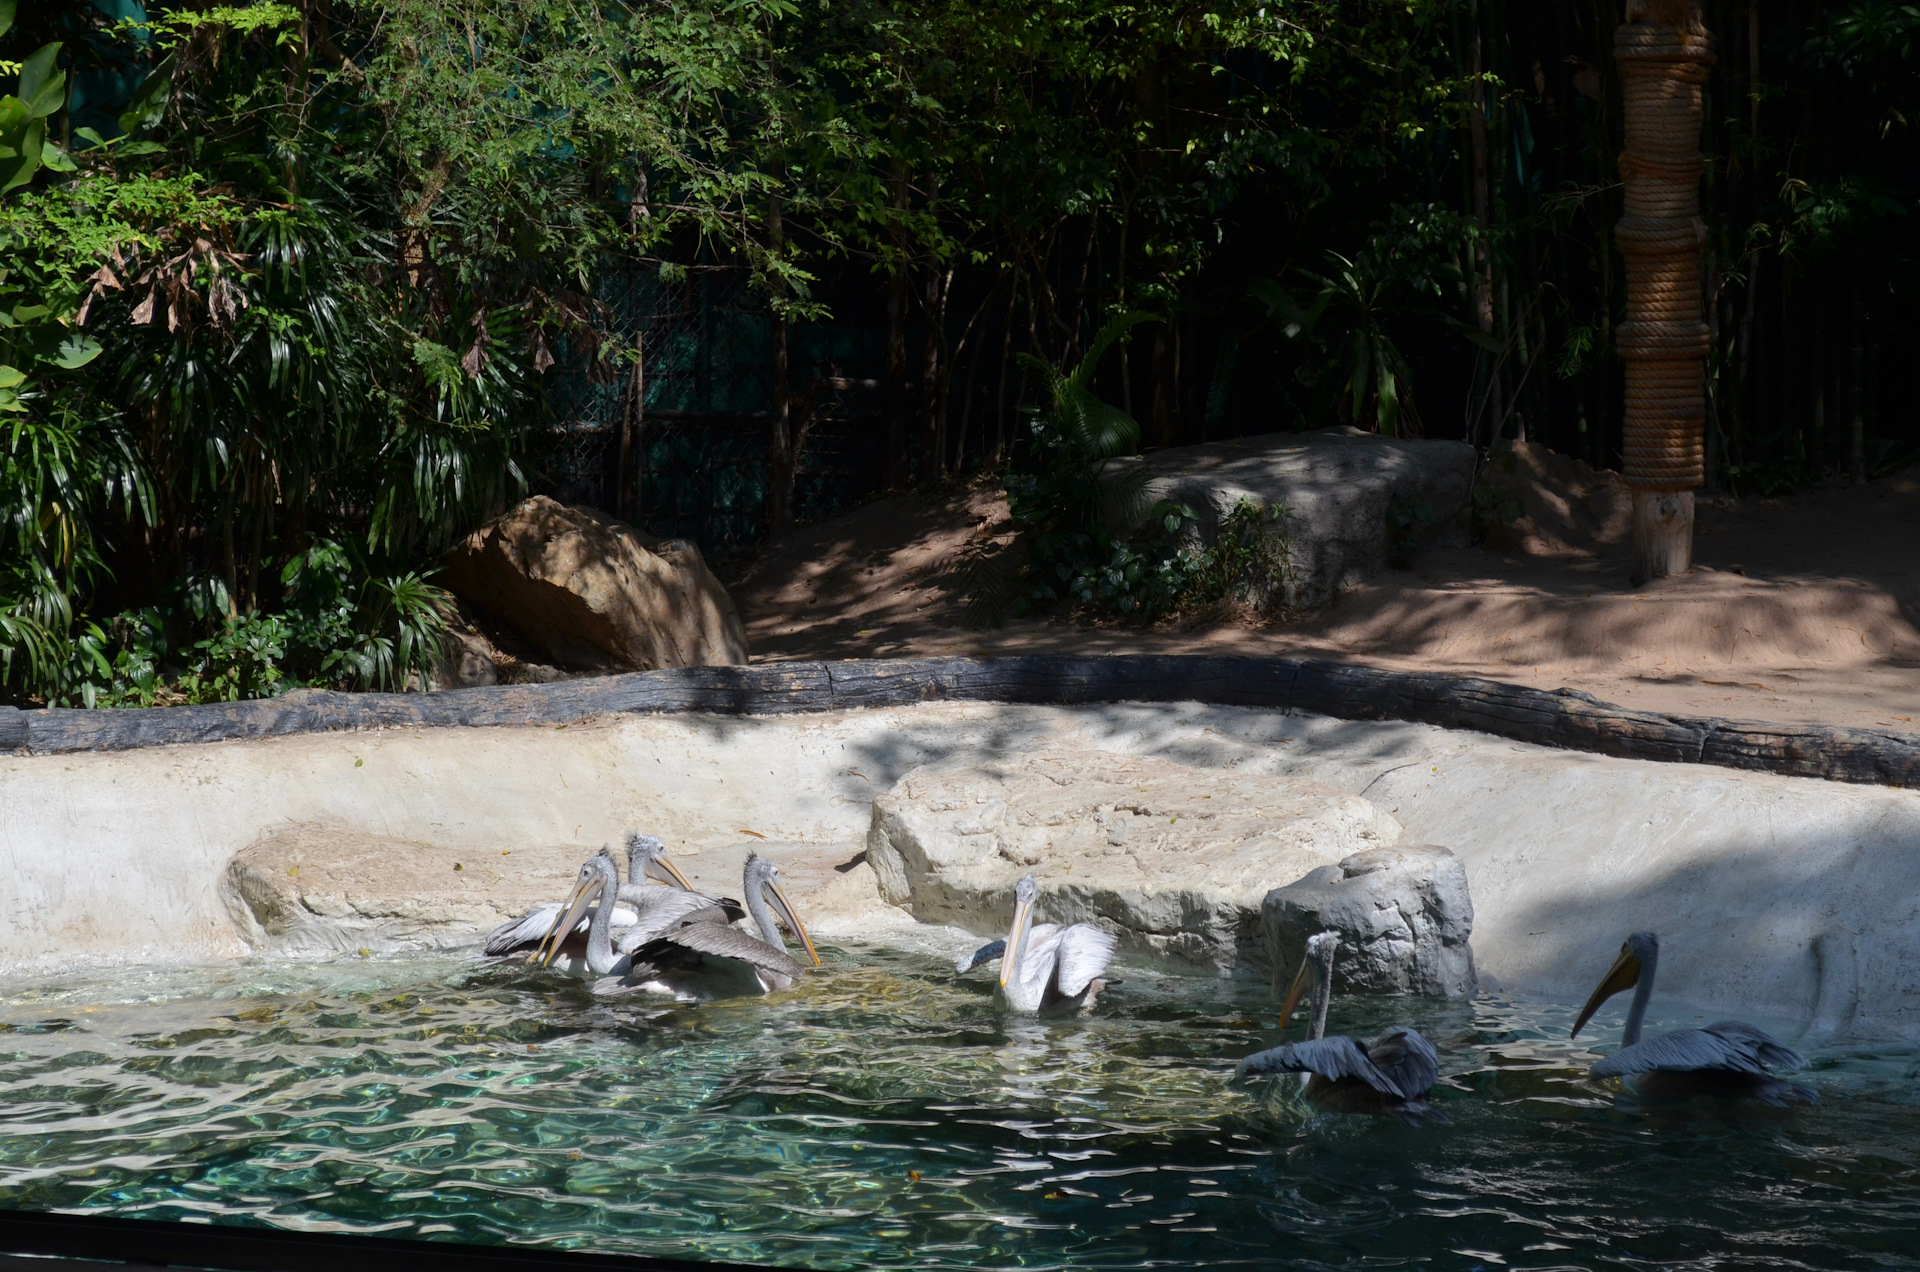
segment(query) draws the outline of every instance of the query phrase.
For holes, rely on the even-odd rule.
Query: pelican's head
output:
[[[818,967],[821,961],[805,927],[784,891],[779,868],[771,861],[750,853],[745,870],[745,885],[750,898],[757,895],[772,904],[779,916],[802,943],[813,965]]]
[[[1639,984],[1645,968],[1656,961],[1659,948],[1658,936],[1648,930],[1630,934],[1623,943],[1619,954],[1609,971],[1586,1002],[1568,1036],[1575,1037],[1601,1005],[1610,997],[1635,987]]]
[[[1034,921],[1034,905],[1038,895],[1038,884],[1031,870],[1016,884],[1014,916],[1002,956],[1000,983],[1004,989],[1015,972],[1026,935]]]
[[[641,883],[648,879],[689,891],[695,890],[676,864],[668,857],[662,839],[635,830],[628,833],[626,843],[628,855],[628,878],[630,882]]]
[[[1332,965],[1340,940],[1338,932],[1330,930],[1316,934],[1308,938],[1302,963],[1288,990],[1279,1019],[1280,1028],[1284,1030],[1304,994],[1317,977],[1330,984]]]
[[[597,896],[603,896],[606,904],[611,905],[618,888],[618,872],[610,845],[603,845],[602,849],[582,865],[576,877],[575,885],[562,905],[560,916],[536,948],[534,962],[549,967],[569,933]]]

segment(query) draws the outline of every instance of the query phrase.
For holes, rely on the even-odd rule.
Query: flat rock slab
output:
[[[1400,823],[1365,799],[1309,780],[1194,768],[1157,758],[1084,750],[1043,750],[1004,758],[963,756],[916,768],[875,799],[866,852],[886,901],[909,908],[921,922],[949,924],[983,935],[1002,935],[1011,920],[1013,885],[1031,869],[1040,883],[1039,918],[1053,923],[1091,922],[1119,933],[1124,949],[1171,956],[1224,973],[1268,966],[1260,907],[1267,892],[1314,869],[1398,840]]]
[[[532,845],[511,849],[462,848],[309,823],[284,828],[243,849],[230,860],[220,886],[221,901],[246,943],[256,951],[287,955],[472,946],[488,929],[540,903],[564,898],[585,855],[578,845]],[[703,890],[738,898],[747,854],[755,850],[780,864],[784,886],[808,928],[823,936],[872,933],[912,923],[910,917],[881,901],[873,870],[863,862],[859,843],[815,844],[750,842],[673,855],[693,884]]]
[[[1159,452],[1144,459],[1150,498],[1183,502],[1196,510],[1202,539],[1211,542],[1219,523],[1241,500],[1286,507],[1291,562],[1278,599],[1293,608],[1313,608],[1386,569],[1395,551],[1432,543],[1465,544],[1477,453],[1461,442],[1388,438],[1344,428],[1299,433],[1272,434]]]

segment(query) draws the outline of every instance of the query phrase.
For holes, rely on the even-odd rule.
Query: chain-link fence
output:
[[[625,262],[604,271],[596,287],[620,340],[643,350],[638,377],[607,378],[578,358],[566,358],[548,385],[556,420],[538,458],[540,485],[559,498],[615,511],[654,535],[692,539],[709,552],[755,542],[763,535],[771,420],[770,324],[763,307],[732,271],[697,271],[668,283],[651,267]],[[805,439],[795,490],[795,514],[803,521],[832,516],[865,498],[880,486],[885,458],[877,379],[884,334],[878,330],[827,324],[794,324],[789,331],[789,378],[794,427]]]

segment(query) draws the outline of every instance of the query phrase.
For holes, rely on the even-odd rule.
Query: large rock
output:
[[[746,663],[748,655],[744,631],[732,601],[693,545],[681,540],[660,541],[593,510],[537,496],[522,502],[495,522],[475,532],[446,556],[441,580],[452,591],[506,624],[554,665],[574,670],[617,671]]]
[[[1475,977],[1470,943],[1474,914],[1464,866],[1447,848],[1427,845],[1397,845],[1368,850],[1321,868],[1267,895],[1261,908],[1269,946],[1278,956],[1278,971],[1286,973],[1303,959],[1307,937],[1323,931],[1336,930],[1342,939],[1335,961],[1335,992],[1461,996],[1473,993]]]
[[[539,903],[564,898],[590,848],[586,843],[518,843],[511,849],[463,847],[367,832],[329,824],[303,823],[280,827],[232,856],[218,883],[221,902],[246,946],[258,953],[298,955],[339,952],[471,947],[491,927]],[[909,917],[880,901],[873,871],[859,861],[856,842],[806,843],[757,839],[694,850],[676,843],[673,857],[697,887],[720,894],[740,896],[742,866],[750,850],[779,863],[785,887],[807,926],[823,937],[846,931],[866,935],[912,925]]]
[[[1387,438],[1346,427],[1309,432],[1272,434],[1159,452],[1139,462],[1147,473],[1148,499],[1171,499],[1194,508],[1202,541],[1213,542],[1221,519],[1244,499],[1261,506],[1284,505],[1291,561],[1274,599],[1296,609],[1320,606],[1339,591],[1365,581],[1416,548],[1431,543],[1462,545],[1468,540],[1476,452],[1462,442]]]
[[[1361,798],[1308,780],[1195,768],[1155,758],[1093,751],[1046,750],[1011,757],[950,759],[912,770],[875,800],[866,851],[886,901],[910,908],[919,921],[959,925],[983,936],[1003,934],[1011,919],[1013,885],[1031,869],[1041,885],[1040,918],[1049,922],[1092,922],[1118,933],[1126,949],[1174,957],[1228,974],[1267,966],[1260,903],[1277,882],[1397,840],[1401,827],[1390,815]]]

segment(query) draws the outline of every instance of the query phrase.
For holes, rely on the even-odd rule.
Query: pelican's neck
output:
[[[1313,1011],[1307,1040],[1316,1041],[1324,1038],[1330,1002],[1333,955],[1330,951],[1315,961],[1315,978]]]
[[[1653,988],[1658,955],[1657,948],[1650,948],[1639,955],[1641,969],[1623,1029],[1621,1044],[1622,1048],[1634,1045],[1640,1041],[1644,1021]]]
[[[785,946],[780,930],[771,909],[764,898],[764,883],[750,878],[747,882],[745,904],[764,941],[774,948],[784,950]]]
[[[612,947],[612,923],[619,892],[618,872],[610,864],[602,871],[599,897],[590,924],[586,955],[588,969],[597,977],[611,973],[617,959]]]

